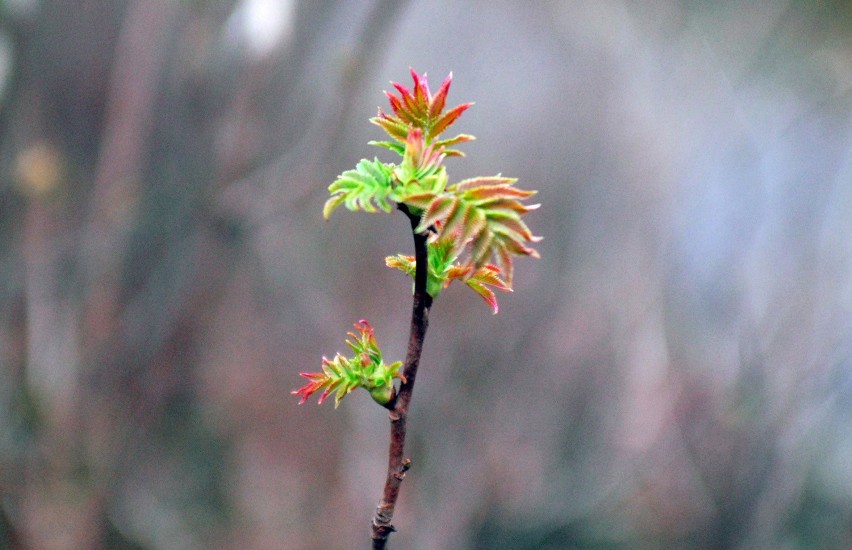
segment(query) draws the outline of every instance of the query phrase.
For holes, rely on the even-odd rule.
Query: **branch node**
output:
[[[411,460],[408,458],[404,458],[401,466],[399,471],[394,473],[395,478],[401,481],[405,478],[407,472],[411,467]]]
[[[397,531],[391,523],[392,519],[393,508],[385,503],[381,503],[377,508],[377,510],[372,522],[377,531],[382,534],[386,539],[388,533]]]

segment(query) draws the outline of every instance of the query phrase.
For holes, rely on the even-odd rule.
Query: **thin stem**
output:
[[[433,300],[426,291],[428,262],[427,251],[427,233],[417,233],[416,228],[419,224],[419,217],[413,214],[403,203],[398,207],[410,220],[414,241],[416,265],[412,313],[408,346],[403,372],[405,379],[393,401],[389,415],[390,421],[390,439],[388,469],[382,498],[372,522],[373,549],[385,549],[389,534],[395,530],[391,523],[402,480],[411,463],[403,454],[406,434],[406,419],[422,351],[423,343],[428,325],[428,314]]]

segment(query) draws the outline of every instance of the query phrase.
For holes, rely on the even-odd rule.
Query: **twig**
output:
[[[385,549],[389,535],[395,530],[391,523],[401,484],[406,472],[410,468],[411,462],[403,456],[406,433],[406,423],[409,405],[422,351],[423,343],[428,325],[428,314],[433,300],[427,292],[427,234],[415,231],[420,221],[419,217],[412,214],[405,204],[400,204],[399,208],[410,220],[414,241],[416,265],[412,314],[408,347],[404,365],[404,380],[390,407],[390,439],[388,469],[382,498],[372,522],[373,549]]]

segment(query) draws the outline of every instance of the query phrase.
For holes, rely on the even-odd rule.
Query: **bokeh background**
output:
[[[369,318],[388,357],[403,357],[410,309],[410,279],[383,266],[384,256],[412,250],[405,216],[353,214],[341,209],[325,224],[320,214],[330,181],[364,157],[393,158],[365,144],[383,133],[368,123],[391,80],[408,81],[408,67],[428,72],[434,87],[453,70],[450,103],[477,102],[454,127],[479,139],[463,146],[469,157],[447,161],[451,179],[503,173],[538,191],[542,208],[527,218],[541,236],[541,260],[518,260],[514,295],[502,295],[497,317],[472,291],[452,286],[435,304],[411,412],[408,453],[415,464],[402,489],[391,546],[418,549],[648,549],[661,548],[836,549],[852,547],[852,7],[845,1],[589,1],[2,0],[0,18],[0,547],[16,549],[303,549],[368,547],[369,522],[384,482],[388,417],[363,391],[334,407],[295,404],[300,371],[319,369],[320,357],[343,349],[344,334],[358,318]]]

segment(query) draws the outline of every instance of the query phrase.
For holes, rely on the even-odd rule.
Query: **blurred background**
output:
[[[852,547],[852,3],[843,1],[659,2],[594,1],[68,0],[2,0],[0,18],[0,549],[303,549],[368,547],[370,518],[379,499],[387,461],[388,414],[360,391],[335,408],[297,403],[298,372],[319,370],[321,356],[344,350],[344,335],[359,318],[370,320],[389,359],[403,358],[410,311],[410,279],[383,266],[384,256],[412,251],[406,217],[338,212],[326,224],[320,215],[329,183],[363,157],[394,157],[365,143],[384,134],[369,122],[392,79],[409,84],[408,67],[428,72],[434,89],[453,70],[449,104],[476,101],[454,127],[479,139],[462,147],[469,157],[447,161],[451,180],[501,172],[538,191],[542,208],[526,218],[541,242],[541,259],[517,261],[514,294],[502,296],[499,316],[464,287],[451,287],[435,303],[409,422],[411,472],[403,485],[390,546],[417,549],[631,549],[680,548],[835,549]]]

